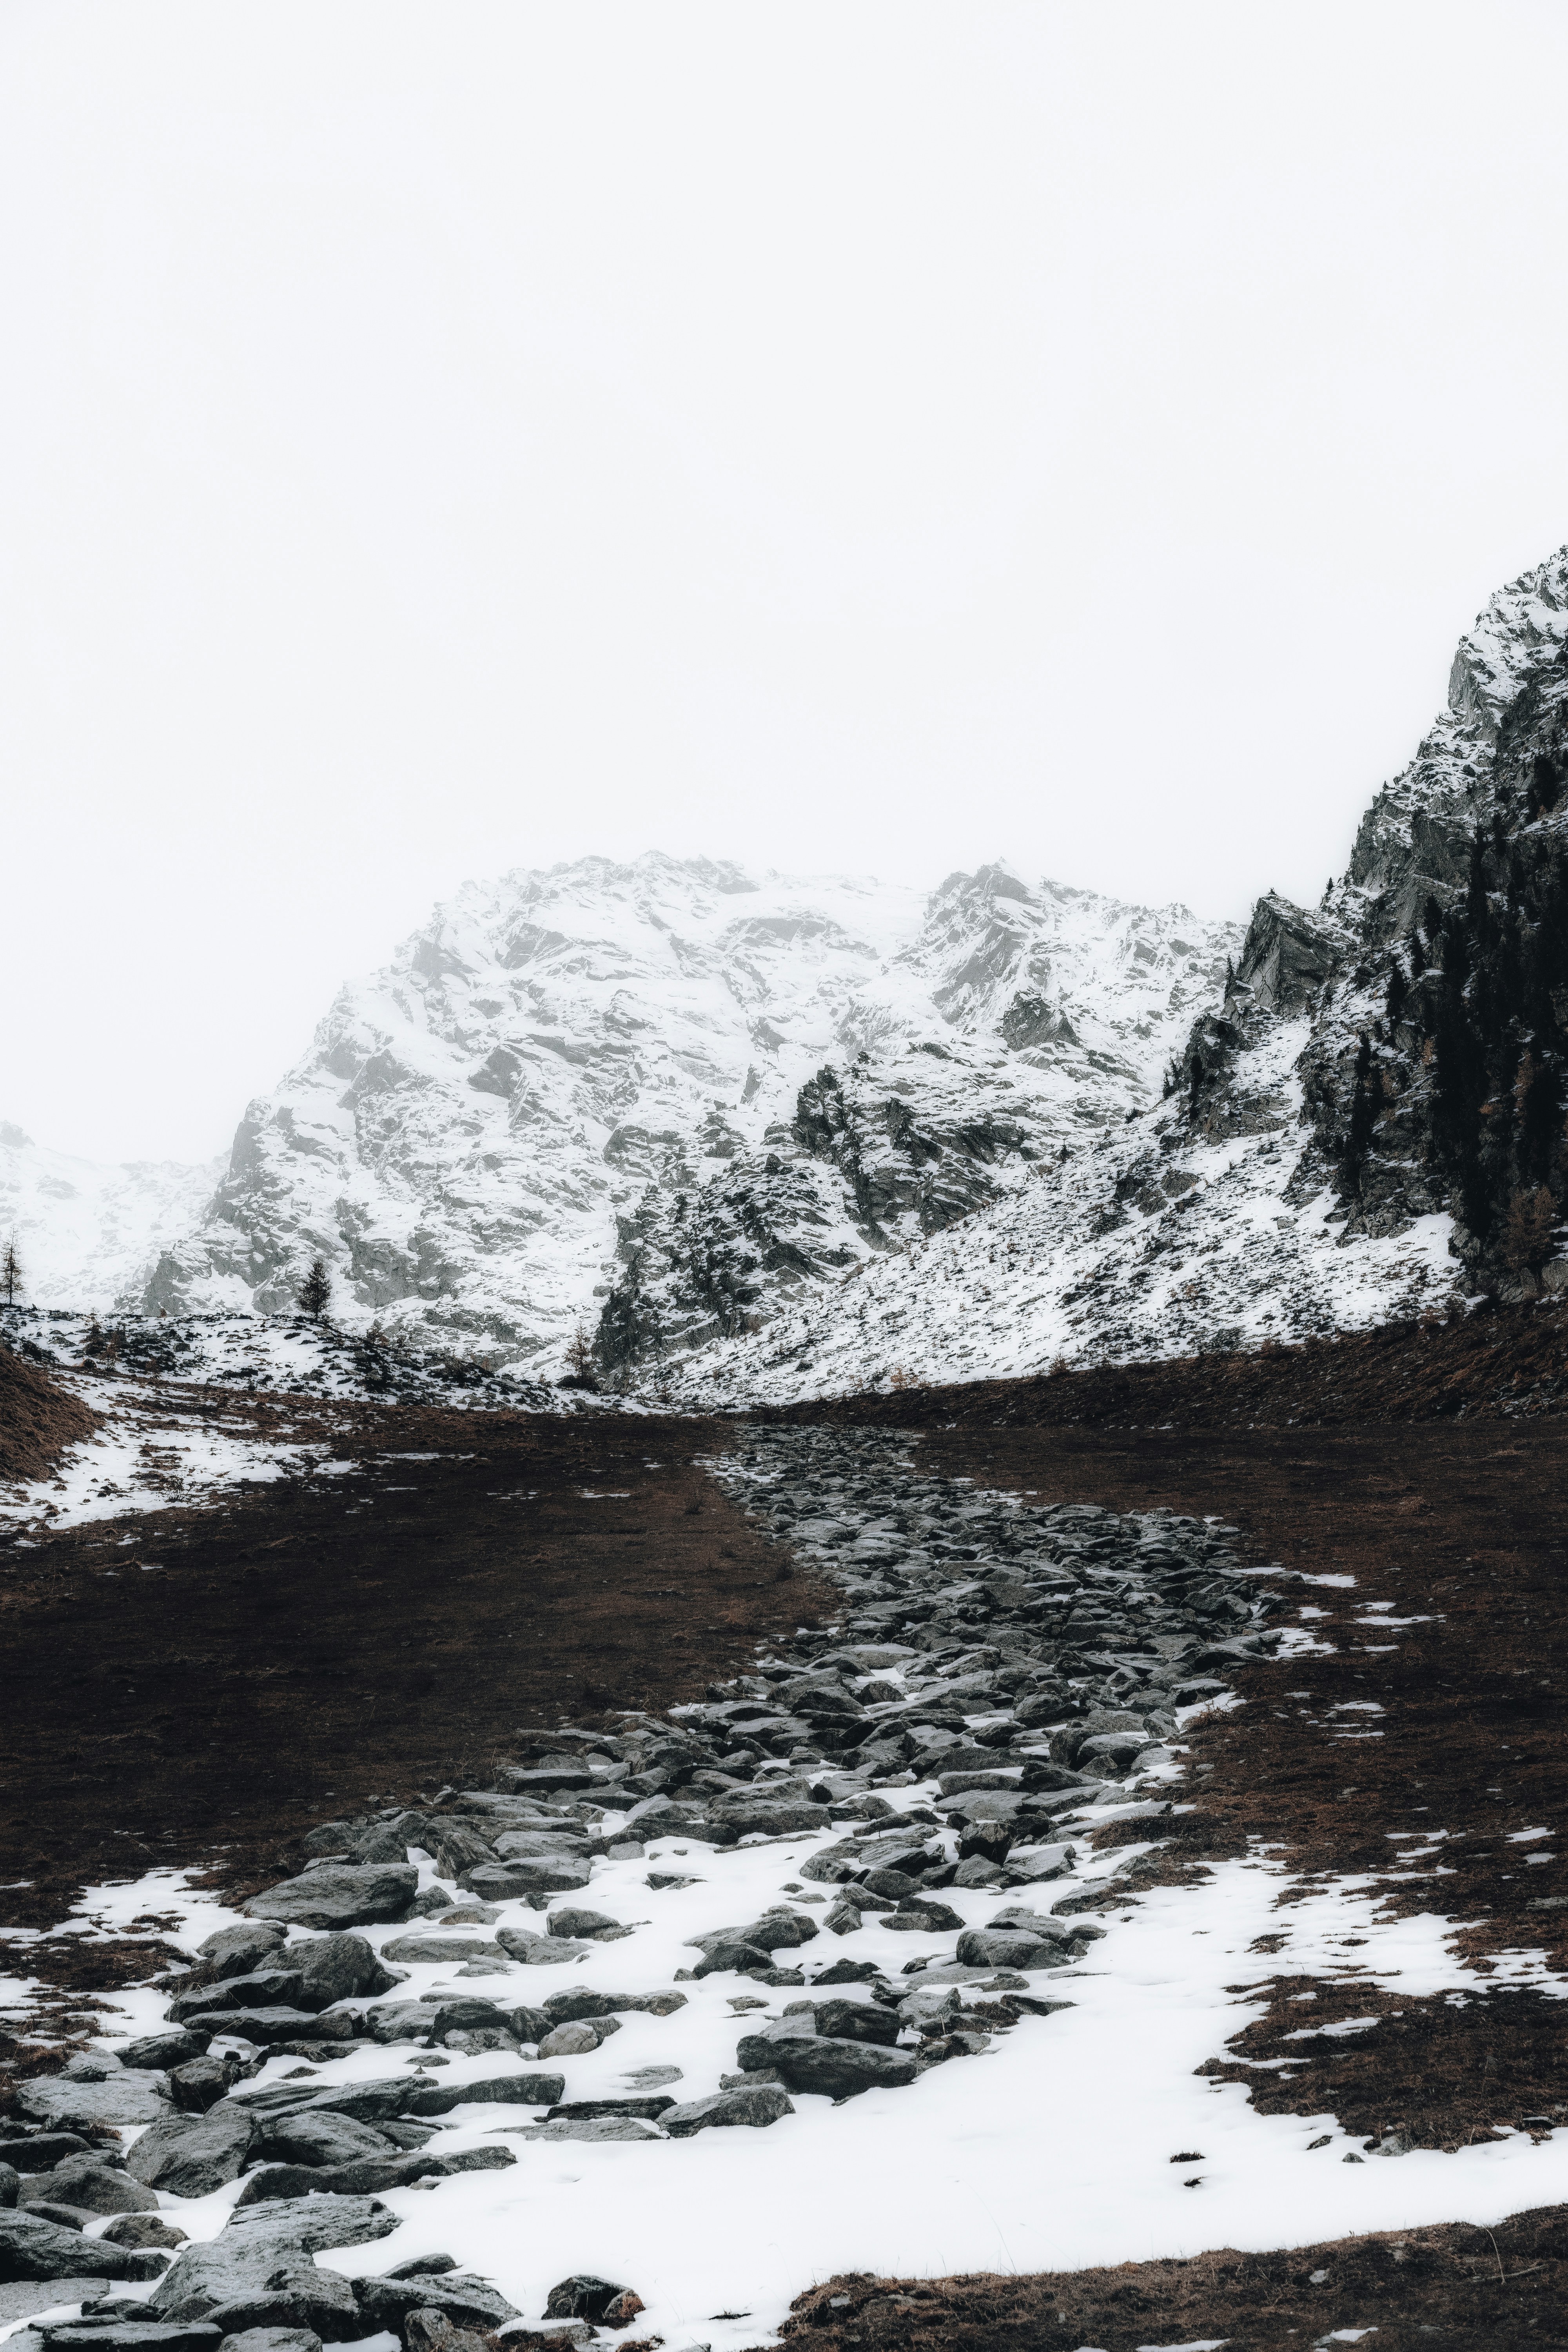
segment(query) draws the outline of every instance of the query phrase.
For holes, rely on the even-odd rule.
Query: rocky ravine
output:
[[[531,1737],[490,1789],[443,1791],[417,1811],[321,1824],[305,1873],[249,1902],[247,1919],[194,1902],[217,1926],[185,1970],[128,2000],[140,2027],[24,2085],[0,2155],[0,2272],[9,2316],[47,2309],[34,2342],[50,2352],[298,2352],[392,2330],[410,2352],[463,2352],[465,2332],[589,2334],[590,2323],[683,2324],[620,2255],[641,2190],[618,2171],[569,2210],[598,2257],[522,2313],[494,2281],[553,2273],[546,2246],[502,2255],[550,2191],[548,2168],[586,2143],[725,2143],[724,2179],[777,2137],[794,2179],[848,2100],[939,2146],[945,2126],[921,2105],[931,2077],[1066,2031],[1088,1954],[1148,1843],[1093,1858],[1093,1826],[1169,1817],[1184,1714],[1219,1701],[1237,1662],[1268,1654],[1271,1594],[1235,1557],[1228,1529],[1158,1513],[1123,1519],[1088,1506],[1043,1510],[919,1473],[899,1435],[781,1431],[759,1433],[714,1472],[781,1538],[838,1580],[846,1614],[672,1717]],[[440,2245],[444,2211],[491,2252],[479,2277]],[[758,2333],[752,2311],[721,2313],[702,2340],[741,2344]],[[117,1898],[134,1908],[177,1893],[166,1873]],[[816,2264],[805,2250],[785,2259],[792,2292]]]

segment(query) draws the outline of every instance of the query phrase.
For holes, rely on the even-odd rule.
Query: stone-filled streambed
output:
[[[1161,1845],[1194,1814],[1192,1727],[1238,1705],[1237,1673],[1301,1644],[1275,1632],[1289,1572],[1244,1559],[1233,1528],[1191,1517],[1030,1502],[930,1472],[898,1432],[748,1429],[709,1471],[767,1539],[838,1590],[840,1618],[764,1644],[749,1670],[688,1706],[522,1736],[489,1787],[444,1787],[419,1806],[321,1822],[304,1871],[231,1910],[169,1871],[96,1894],[77,1925],[89,1936],[155,1912],[190,1964],[120,1994],[116,2032],[18,2094],[23,2117],[0,2154],[15,2169],[15,2203],[0,2215],[0,2269],[46,2352],[205,2352],[260,2328],[428,2352],[463,2336],[613,2334],[732,2352],[769,2336],[805,2285],[838,2271],[1039,2270],[1440,2217],[1453,2193],[1423,2151],[1373,2171],[1332,2118],[1258,2114],[1243,2085],[1199,2073],[1259,2010],[1239,2002],[1289,1891],[1297,1969],[1354,1934],[1363,1959],[1420,1995],[1456,1981],[1439,1919],[1384,1917],[1366,1886],[1292,1886],[1266,1850],[1161,1872]],[[1512,2149],[1476,2149],[1466,2161],[1517,2206]]]

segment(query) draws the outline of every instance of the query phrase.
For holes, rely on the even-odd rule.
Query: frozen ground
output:
[[[808,1433],[753,1437],[742,1460],[715,1466],[843,1586],[849,1620],[790,1672],[797,1708],[821,1699],[832,1640],[867,1639],[876,1612],[923,1610],[915,1632],[971,1624],[970,1641],[892,1642],[838,1685],[879,1755],[895,1737],[952,1757],[999,1723],[998,1691],[1025,1714],[1010,1659],[1047,1690],[1144,1695],[1148,1727],[1124,1775],[1049,1788],[1050,1836],[1072,1851],[1034,1879],[1027,1838],[984,1880],[933,1882],[956,1921],[893,1929],[884,1910],[833,1926],[843,1882],[816,1874],[816,1856],[887,1817],[864,1811],[867,1777],[793,1748],[742,1780],[734,1754],[689,1792],[717,1809],[817,1780],[837,1797],[833,1827],[719,1845],[693,1822],[657,1832],[660,1803],[601,1777],[592,1804],[540,1800],[543,1841],[593,1825],[590,1883],[551,1905],[584,1906],[631,1931],[605,1941],[500,1947],[506,1930],[538,1938],[546,1920],[516,1895],[468,1904],[416,1843],[420,1888],[475,1916],[360,1930],[408,1970],[392,2002],[436,1995],[537,2008],[560,1990],[686,1996],[670,2016],[633,2011],[591,2052],[432,2049],[409,2032],[309,2064],[309,2090],[395,2075],[460,2085],[547,2069],[564,2076],[564,2098],[704,2097],[736,2069],[739,2036],[826,1994],[823,1963],[870,1963],[900,1993],[952,1988],[983,2046],[842,2104],[795,2090],[792,2112],[768,2126],[627,2140],[532,2139],[541,2107],[458,2102],[434,2148],[510,2147],[515,2165],[383,2193],[402,2224],[389,2239],[324,2258],[354,2276],[440,2251],[489,2280],[533,2323],[555,2281],[582,2270],[633,2286],[648,2308],[637,2326],[677,2351],[735,2352],[770,2338],[802,2290],[839,2270],[903,2276],[1061,2269],[1234,2247],[1263,2249],[1447,2220],[1489,2224],[1520,2209],[1568,2200],[1568,2132],[1515,2133],[1453,2153],[1383,2153],[1323,2115],[1260,2115],[1244,2087],[1196,2073],[1265,2010],[1281,1977],[1465,2004],[1511,1984],[1562,2000],[1568,1984],[1522,1945],[1479,1969],[1454,1952],[1442,1820],[1391,1848],[1386,1869],[1303,1880],[1267,1847],[1211,1867],[1200,1884],[1118,1890],[1147,1846],[1091,1849],[1093,1829],[1189,1799],[1188,1727],[1212,1706],[1236,1705],[1215,1672],[1198,1696],[1173,1705],[1194,1666],[1261,1655],[1260,1636],[1213,1641],[1215,1628],[1247,1621],[1256,1572],[1226,1564],[1226,1529],[1158,1513],[1045,1512],[916,1470],[898,1444]],[[1008,1769],[1044,1764],[1047,1734],[1026,1715],[991,1773],[879,1769],[876,1797],[953,1858],[979,1796],[1005,1795]],[[67,1930],[107,1938],[153,1914],[184,1951],[238,1919],[180,1873],[156,1872],[87,1895]],[[699,1937],[783,1911],[810,1927],[775,1959],[800,1965],[804,1981],[777,1983],[724,1968],[698,1979]],[[1065,1962],[959,1965],[956,1938],[1020,1906],[1049,1920]],[[100,2046],[108,2051],[163,2022],[166,1998],[146,1988],[118,1994]],[[237,2181],[194,2203],[163,2194],[162,2210],[195,2239],[216,2234],[241,2191]],[[676,1716],[725,1743],[778,1716],[712,1703]],[[1407,1619],[1369,1594],[1355,1623],[1396,1645]],[[5,2009],[26,2010],[28,1937],[13,1936]],[[300,2074],[299,2052],[269,2057],[238,2097]],[[420,1963],[411,1937],[471,1938],[472,1955]],[[1071,2006],[995,2023],[1006,1990]],[[963,1729],[931,1727],[944,1689]],[[870,1984],[833,1985],[835,1997],[871,2001]],[[1291,1604],[1310,1640],[1319,1601]],[[1430,1887],[1431,1909],[1408,1915],[1415,1885]],[[1276,1645],[1288,1675],[1297,1643]]]
[[[449,2146],[494,2141],[516,2150],[516,2167],[385,2194],[404,2225],[389,2239],[326,2259],[352,2276],[440,2250],[490,2279],[533,2320],[554,2281],[579,2269],[633,2284],[649,2308],[638,2330],[723,2352],[765,2340],[812,2281],[845,2269],[897,2276],[1056,2269],[1194,2253],[1215,2243],[1257,2249],[1459,2218],[1488,2224],[1524,2207],[1568,2199],[1568,2131],[1535,2145],[1525,2133],[1452,2156],[1422,2151],[1349,2164],[1361,2148],[1325,2116],[1259,2116],[1238,2084],[1213,2084],[1194,2071],[1263,2008],[1226,1988],[1301,1972],[1422,1994],[1485,1997],[1486,1982],[1451,1957],[1440,1916],[1387,1921],[1369,1880],[1300,1887],[1262,1856],[1220,1866],[1203,1887],[1153,1891],[1115,1918],[1088,1964],[1033,1979],[1033,1989],[1075,2006],[1021,2024],[980,2058],[940,2066],[906,2089],[870,2091],[844,2106],[796,2094],[796,2113],[764,2131],[739,2129],[643,2144],[530,2143],[515,2136],[539,2111],[488,2105],[453,2113]],[[505,1984],[436,1966],[415,1969],[399,1997],[437,1990],[534,2000],[567,1983],[614,1990],[669,1979],[697,1957],[684,1938],[752,1916],[781,1898],[818,1839],[719,1853],[681,1839],[595,1869],[593,1904],[637,1927],[635,1935],[549,1970],[512,1969]],[[628,2095],[644,2068],[679,2068],[677,2098],[703,2096],[734,2063],[733,1976],[688,1984],[689,2006],[668,2019],[637,2015],[591,2055],[551,2062],[571,2099]],[[190,1948],[238,1916],[192,1892],[180,1874],[158,1874],[89,1896],[79,1926],[109,1934],[146,1912],[179,1915],[177,1940]],[[216,2233],[240,2189],[238,2182],[196,2204],[163,2195],[162,2210],[194,2238]],[[324,2066],[320,2084],[383,2076],[405,2056],[374,2049]],[[151,2032],[163,2012],[156,1994],[120,1995],[114,2036]],[[853,1948],[898,1975],[912,1939],[868,1927]],[[1288,1952],[1261,1963],[1247,1948],[1285,1917],[1292,1929]],[[996,1908],[994,1897],[951,1890],[947,1899],[976,1924]],[[697,1874],[693,1886],[655,1893],[647,1885],[649,1865]],[[447,2081],[495,2076],[497,2058],[457,2058]],[[25,1944],[5,1993],[14,2005],[25,1996]],[[1546,1981],[1523,1953],[1507,1969],[1511,1980]],[[779,2014],[795,1995],[784,1989],[744,2021]],[[297,2058],[272,2059],[258,2086],[296,2071]],[[500,1923],[537,1927],[537,1914],[508,1906]],[[406,1935],[397,1927],[368,1931],[381,1944]],[[1342,1938],[1366,1939],[1347,1965]]]
[[[191,1402],[156,1382],[79,1373],[56,1374],[63,1387],[105,1418],[94,1435],[67,1450],[54,1476],[0,1490],[0,1527],[25,1534],[28,1528],[58,1530],[89,1521],[210,1502],[240,1485],[353,1469],[353,1462],[336,1459],[331,1444],[301,1438],[264,1435],[238,1402],[232,1415]]]

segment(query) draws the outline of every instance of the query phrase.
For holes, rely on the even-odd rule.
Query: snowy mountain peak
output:
[[[684,1295],[704,1215],[768,1232],[776,1260],[752,1290],[816,1278],[1005,1191],[1054,1138],[1113,1122],[1152,1098],[1196,1010],[1215,998],[1240,933],[1176,908],[1142,909],[990,864],[925,894],[864,877],[754,876],[730,863],[651,854],[624,864],[597,856],[464,887],[373,976],[341,992],[305,1055],[272,1096],[250,1104],[207,1212],[160,1259],[140,1295],[149,1307],[281,1308],[315,1253],[333,1270],[339,1310],[506,1360],[553,1350],[623,1285],[628,1247],[643,1274],[641,1329],[665,1233]]]

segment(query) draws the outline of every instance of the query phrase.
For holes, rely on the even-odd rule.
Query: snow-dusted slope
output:
[[[1568,1266],[1543,1231],[1568,1206],[1568,1154],[1560,1111],[1568,1094],[1568,548],[1496,594],[1454,656],[1447,705],[1406,769],[1377,794],[1361,826],[1346,874],[1310,911],[1269,894],[1259,899],[1225,1003],[1199,1014],[1163,1102],[1035,1169],[1022,1190],[828,1287],[820,1284],[760,1328],[732,1328],[659,1376],[670,1394],[733,1402],[781,1400],[914,1378],[935,1381],[1040,1371],[1053,1364],[1182,1353],[1367,1326],[1488,1290],[1518,1299],[1568,1286]],[[1542,1223],[1532,1256],[1508,1213],[1535,1202]]]
[[[105,1166],[39,1146],[17,1126],[0,1121],[0,1243],[13,1236],[25,1277],[18,1296],[40,1305],[91,1308],[108,1307],[200,1214],[225,1164],[221,1158],[209,1163],[140,1162]]]
[[[467,888],[371,980],[343,991],[306,1055],[271,1097],[248,1107],[224,1180],[194,1232],[164,1254],[139,1297],[151,1309],[284,1308],[312,1255],[324,1254],[337,1280],[337,1310],[506,1360],[559,1349],[575,1324],[595,1325],[626,1245],[646,1264],[638,1326],[670,1265],[660,1237],[701,1223],[711,1194],[742,1223],[767,1214],[766,1191],[784,1187],[793,1235],[757,1285],[764,1294],[888,1247],[900,1232],[930,1230],[1024,1177],[1038,1154],[1146,1105],[1198,1008],[1215,1001],[1240,933],[1175,908],[1143,910],[994,867],[951,878],[931,897],[858,879],[751,877],[732,866],[648,856],[626,866],[597,859]],[[672,1343],[705,1307],[682,1294],[671,1303]],[[815,1113],[805,1116],[801,1095],[827,1071]]]

